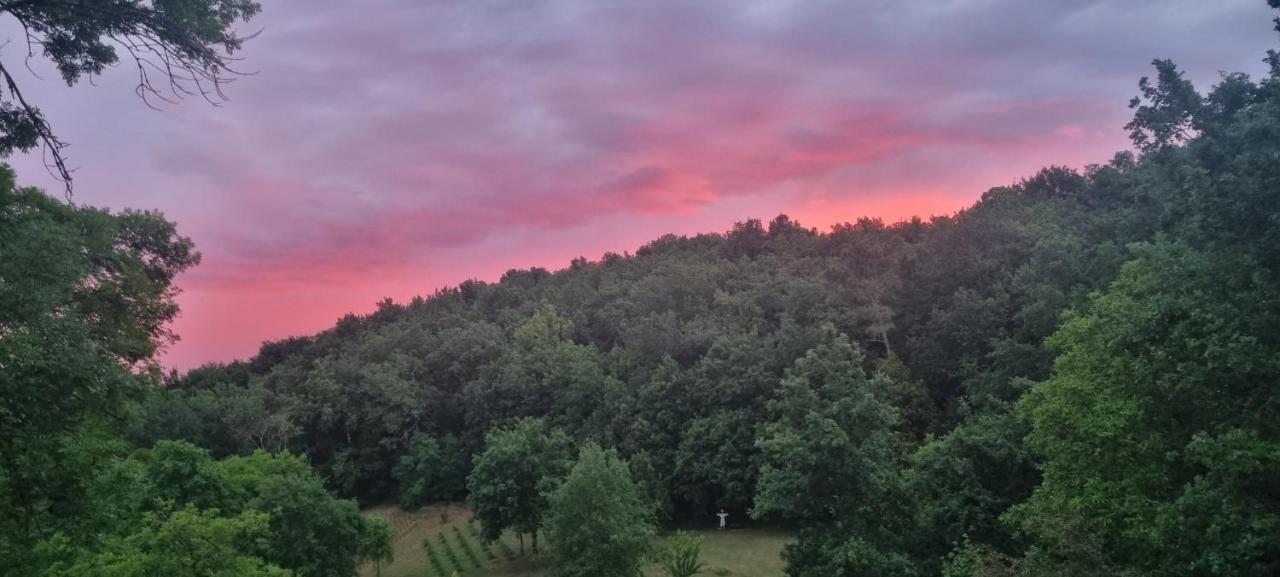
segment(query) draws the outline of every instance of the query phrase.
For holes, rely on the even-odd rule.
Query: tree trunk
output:
[[[532,552],[536,555],[538,551],[538,532],[536,528],[532,531]]]
[[[524,554],[524,536],[522,532],[520,532],[519,534],[518,532],[520,547],[520,555],[523,556]]]

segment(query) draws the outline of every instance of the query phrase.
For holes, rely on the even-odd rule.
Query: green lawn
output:
[[[461,577],[542,577],[547,574],[536,558],[519,555],[519,540],[510,533],[492,545],[482,543],[469,511],[461,505],[432,506],[411,514],[392,506],[367,509],[364,514],[381,516],[389,520],[395,531],[395,560],[381,567],[381,577],[449,577],[455,569]],[[703,537],[703,558],[707,565],[706,575],[724,577],[779,577],[784,574],[780,551],[791,536],[786,532],[768,529],[739,529],[728,531],[708,530],[695,532]],[[377,572],[373,565],[362,568],[361,577],[374,577]],[[653,577],[661,576],[655,567],[646,572]],[[431,543],[430,553],[423,545],[424,541]]]
[[[724,531],[714,530],[694,531],[703,538],[702,554],[707,566],[706,575],[742,577],[781,577],[784,573],[784,566],[781,557],[782,548],[791,539],[791,535],[784,531],[768,529],[737,529]],[[650,572],[651,575],[658,576],[658,572]]]

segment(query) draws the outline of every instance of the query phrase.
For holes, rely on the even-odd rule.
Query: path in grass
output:
[[[381,577],[450,577],[455,569],[460,577],[544,577],[547,573],[537,560],[518,554],[519,542],[511,533],[489,545],[479,538],[478,525],[472,521],[470,511],[460,505],[431,506],[411,514],[391,505],[369,509],[364,514],[380,516],[389,520],[396,533],[394,545],[395,561],[382,566]],[[727,531],[708,530],[695,532],[703,537],[703,559],[707,566],[705,574],[710,577],[780,577],[784,574],[780,552],[790,537],[787,532],[765,529],[739,529]],[[361,569],[361,577],[374,577],[376,570],[370,565]],[[655,568],[649,568],[645,575],[657,577],[661,574]]]

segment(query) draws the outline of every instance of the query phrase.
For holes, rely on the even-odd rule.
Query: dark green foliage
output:
[[[886,398],[899,412],[897,428],[900,438],[898,443],[903,452],[918,445],[932,430],[940,425],[941,412],[923,382],[913,377],[909,369],[896,354],[890,353],[876,364],[877,372],[889,381],[885,394]]]
[[[285,454],[271,455],[261,452],[215,462],[205,450],[181,442],[161,442],[143,458],[156,501],[165,508],[190,506],[232,514],[255,510],[266,514],[267,530],[258,539],[257,551],[264,560],[294,572],[300,577],[350,577],[361,560],[387,559],[392,531],[382,520],[368,520],[359,515],[354,502],[337,499],[326,492],[320,479],[301,458]]]
[[[360,516],[354,502],[333,499],[317,480],[298,477],[271,478],[262,484],[257,495],[251,502],[252,508],[270,512],[271,539],[268,544],[266,558],[297,572],[300,577],[348,577],[354,573],[361,556],[362,527],[365,522]]]
[[[48,500],[42,517],[29,520],[58,530],[21,555],[15,545],[22,543],[11,522],[25,519],[6,519],[0,547],[13,564],[4,568],[14,574],[41,574],[36,566],[52,575],[146,575],[180,565],[180,571],[226,570],[228,575],[288,575],[323,577],[350,577],[361,560],[386,559],[390,544],[390,527],[360,518],[353,502],[338,500],[324,490],[321,481],[301,459],[287,455],[273,456],[262,453],[215,462],[205,450],[180,442],[161,442],[152,451],[124,452],[122,443],[105,435],[81,434],[52,456],[74,469],[42,469],[63,485],[45,491],[75,489],[75,501]]]
[[[147,472],[155,487],[154,497],[176,504],[189,504],[206,509],[225,509],[242,502],[233,499],[227,479],[206,450],[184,442],[162,441],[151,450],[147,466]],[[244,498],[248,495],[236,495]]]
[[[724,506],[741,512],[751,506],[758,462],[754,430],[784,369],[820,339],[824,322],[852,335],[867,334],[853,308],[860,297],[837,288],[866,252],[879,254],[879,262],[897,262],[893,250],[907,244],[892,227],[864,221],[860,225],[888,248],[846,249],[838,245],[864,241],[854,231],[829,237],[779,221],[756,260],[726,260],[722,235],[662,239],[641,250],[639,256],[587,263],[556,273],[514,271],[497,284],[472,283],[403,305],[385,304],[369,318],[347,318],[331,331],[281,349],[268,345],[254,361],[195,371],[165,394],[180,400],[154,401],[150,439],[175,435],[209,445],[220,455],[255,448],[258,443],[238,440],[242,430],[230,426],[229,398],[242,395],[278,415],[289,447],[309,454],[339,488],[368,502],[387,498],[396,487],[394,469],[418,432],[440,440],[456,436],[469,453],[480,449],[483,431],[523,416],[537,416],[573,435],[617,447],[628,457],[642,450],[662,477],[646,480],[673,517],[708,514]],[[189,426],[161,427],[183,413]]]
[[[1022,441],[1028,427],[1009,410],[974,414],[947,434],[930,439],[910,457],[909,483],[916,506],[915,518],[921,530],[920,550],[928,558],[936,560],[965,538],[1005,552],[1018,553],[1022,544],[1000,518],[1010,507],[1026,498],[1039,480],[1036,462]]]
[[[666,483],[666,477],[657,471],[655,461],[648,452],[642,450],[631,456],[628,460],[628,465],[633,479],[640,491],[651,504],[658,521],[663,522],[671,520],[674,512],[669,490]]]
[[[465,496],[467,475],[470,470],[470,457],[465,448],[456,437],[438,438],[419,433],[410,441],[408,450],[400,459],[392,473],[399,484],[400,504],[406,510],[414,510],[428,503],[460,500]]]
[[[754,513],[758,517],[797,521],[808,527],[785,551],[791,576],[817,577],[821,575],[910,575],[913,568],[906,553],[910,509],[905,505],[905,489],[896,466],[894,432],[898,414],[886,399],[889,383],[882,375],[870,380],[862,370],[862,355],[844,335],[832,335],[827,343],[815,347],[787,371],[776,400],[770,405],[773,420],[763,428],[759,445],[764,455]]]
[[[828,526],[816,528],[807,528],[801,531],[798,540],[784,550],[783,556],[787,563],[787,575],[795,577],[821,577],[835,575],[854,577],[914,577],[919,574],[912,559],[904,552],[866,539],[854,532],[834,531]]]
[[[881,505],[892,499],[899,483],[895,478],[892,429],[897,422],[897,413],[885,398],[887,386],[883,379],[868,379],[861,367],[862,355],[844,335],[836,335],[827,343],[814,348],[786,372],[775,401],[770,404],[772,421],[762,428],[759,445],[764,455],[759,490],[755,500],[755,514],[760,517],[776,517],[815,522],[833,521],[848,516],[871,518],[874,514],[865,507]]]
[[[1129,106],[1135,110],[1134,118],[1125,128],[1131,131],[1130,138],[1141,151],[1148,152],[1184,142],[1193,136],[1193,131],[1199,129],[1196,120],[1202,117],[1202,110],[1205,104],[1201,96],[1172,61],[1159,59],[1152,62],[1158,73],[1154,86],[1146,76],[1140,80],[1139,85],[1142,96],[1133,98]]]

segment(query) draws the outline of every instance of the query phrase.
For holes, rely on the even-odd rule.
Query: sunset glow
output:
[[[66,90],[51,70],[25,80],[67,142],[79,182],[74,201],[94,206],[159,208],[204,252],[202,265],[178,279],[184,313],[173,328],[183,339],[165,354],[164,363],[180,369],[252,355],[261,341],[323,330],[347,312],[367,313],[385,296],[401,301],[471,278],[494,280],[509,268],[562,268],[574,257],[635,250],[660,234],[724,231],[737,221],[785,214],[819,229],[867,215],[892,221],[959,211],[991,187],[1015,182],[1048,164],[1100,164],[1125,147],[1126,104],[1154,57],[1173,58],[1203,87],[1217,78],[1217,69],[1261,70],[1253,55],[1272,38],[1266,26],[1247,25],[1269,17],[1265,3],[1253,0],[1209,2],[1026,2],[1018,0],[928,2],[460,3],[407,0],[269,2],[252,25],[263,30],[241,53],[248,72],[229,88],[230,103],[215,109],[196,99],[151,110],[133,97],[133,71],[116,69],[95,86]],[[26,182],[55,189],[37,155],[10,159]],[[1179,53],[1188,33],[1211,39]]]

